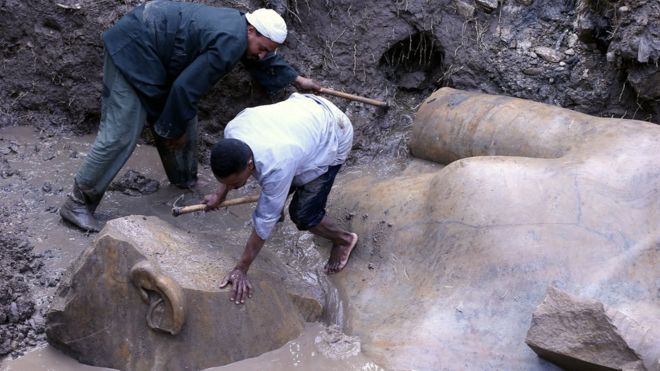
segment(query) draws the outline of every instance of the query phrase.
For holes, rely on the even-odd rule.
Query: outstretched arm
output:
[[[293,160],[281,165],[279,169],[269,174],[266,178],[261,180],[262,191],[253,217],[254,227],[239,261],[232,271],[222,281],[220,288],[224,288],[231,283],[233,288],[230,300],[238,304],[244,304],[246,297],[252,297],[252,287],[247,275],[247,271],[270,235],[283,209],[297,165]]]
[[[259,253],[265,242],[266,241],[259,237],[254,229],[253,230],[247,242],[241,258],[235,267],[223,280],[219,288],[223,288],[231,283],[233,289],[230,298],[231,301],[235,301],[236,304],[244,304],[246,297],[251,297],[253,289],[251,284],[247,276],[247,272],[251,264]]]

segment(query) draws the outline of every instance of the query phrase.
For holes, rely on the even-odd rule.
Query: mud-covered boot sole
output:
[[[69,197],[60,208],[59,212],[62,219],[85,231],[94,232],[100,231],[100,224],[90,211],[86,205],[76,202]]]

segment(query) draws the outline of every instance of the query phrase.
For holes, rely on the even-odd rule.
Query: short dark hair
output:
[[[212,170],[215,176],[219,178],[223,178],[243,171],[248,165],[249,160],[252,158],[252,152],[249,146],[243,141],[236,139],[220,139],[212,148],[210,162]]]

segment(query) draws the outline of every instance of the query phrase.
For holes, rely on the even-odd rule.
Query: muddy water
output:
[[[11,168],[20,170],[20,174],[0,179],[3,203],[19,211],[21,216],[16,221],[16,229],[7,231],[25,236],[35,245],[35,252],[45,255],[45,275],[59,276],[83,250],[89,246],[95,236],[83,233],[63,223],[56,211],[70,190],[74,175],[92,144],[94,136],[49,137],[29,127],[0,128],[0,147],[11,147],[13,151],[4,151],[3,157]],[[216,243],[243,245],[250,231],[252,205],[241,205],[207,214],[201,213],[174,218],[171,214],[172,202],[183,193],[185,204],[198,203],[204,195],[213,191],[217,184],[208,168],[200,167],[198,190],[184,191],[169,185],[154,146],[139,145],[116,179],[130,169],[160,182],[160,189],[152,194],[134,197],[118,192],[107,192],[96,214],[102,221],[133,214],[154,215],[182,229]],[[302,336],[276,351],[232,365],[227,369],[275,369],[288,370],[293,368],[326,370],[376,370],[381,369],[358,352],[347,358],[324,356],[315,342],[325,327],[319,324],[309,324]],[[279,226],[267,245],[287,261],[298,267],[302,278],[322,267],[329,254],[329,245],[312,237],[310,233],[298,232],[289,220]],[[18,359],[3,362],[1,370],[77,370],[100,369],[82,365],[42,343],[39,348]],[[345,298],[336,290],[330,290],[329,309],[325,315],[326,323],[343,325]],[[336,186],[341,187],[344,182],[367,172],[381,175],[396,170],[396,166],[379,165],[368,168],[346,168],[337,179]],[[44,312],[55,289],[53,285],[41,288],[35,287],[38,309]],[[218,229],[231,231],[238,237],[230,241],[213,241]],[[341,210],[332,210],[332,193],[329,204],[329,213],[341,223],[351,217]],[[248,184],[231,198],[259,192],[257,184]]]
[[[341,352],[344,348],[338,347],[337,351],[331,352],[323,342],[327,329],[323,325],[316,323],[308,323],[300,337],[289,342],[279,349],[263,354],[258,357],[244,360],[226,366],[209,368],[208,371],[258,371],[267,369],[273,371],[288,371],[292,369],[324,371],[344,370],[379,371],[383,369],[363,356],[361,353]],[[47,371],[89,371],[114,370],[109,368],[95,367],[81,364],[51,347],[47,346],[33,351],[18,359],[4,362],[0,367],[0,371]]]
[[[0,366],[0,371],[66,371],[88,371],[113,370],[107,368],[95,367],[82,364],[58,351],[50,346],[42,346],[17,359],[4,361]]]

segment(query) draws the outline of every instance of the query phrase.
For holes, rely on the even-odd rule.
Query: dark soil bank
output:
[[[514,96],[557,105],[596,115],[632,118],[660,122],[660,76],[657,65],[660,55],[660,4],[655,0],[639,1],[441,0],[354,1],[350,0],[255,0],[207,1],[199,2],[248,10],[269,5],[285,15],[290,31],[286,46],[280,51],[303,74],[314,78],[329,87],[390,101],[395,108],[385,111],[333,98],[339,105],[350,113],[358,129],[356,150],[374,154],[383,151],[396,153],[397,146],[402,146],[400,133],[409,126],[414,109],[428,93],[442,86]],[[101,33],[141,0],[1,0],[0,5],[0,38],[2,57],[0,104],[0,125],[64,126],[75,130],[92,131],[99,123],[102,52]],[[245,72],[238,68],[217,85],[201,104],[202,141],[208,145],[221,135],[222,128],[242,108],[271,101],[251,81]]]
[[[289,38],[280,52],[304,75],[317,79],[325,86],[390,102],[390,110],[332,98],[354,121],[356,136],[351,162],[367,162],[377,156],[407,157],[406,136],[418,104],[431,92],[441,86],[526,98],[600,116],[647,120],[660,124],[660,3],[656,0],[566,0],[562,1],[536,0],[233,0],[197,2],[248,10],[269,5],[283,14],[289,26]],[[98,125],[102,76],[102,53],[101,33],[142,0],[0,0],[0,126],[30,125],[56,136],[66,132],[93,132]],[[31,292],[39,286],[54,284],[56,279],[40,273],[41,256],[33,256],[28,239],[12,238],[0,238],[0,356],[17,353],[43,339],[43,321]],[[275,97],[267,97],[240,67],[224,78],[200,104],[200,162],[207,162],[208,147],[219,138],[226,123],[243,108],[279,100],[292,90]],[[18,211],[3,207],[0,214],[0,237],[8,230],[17,236],[28,221],[16,216]],[[20,175],[20,170],[3,167],[2,178]]]

